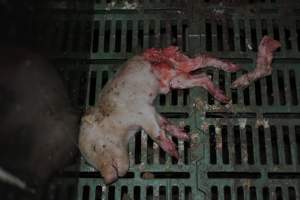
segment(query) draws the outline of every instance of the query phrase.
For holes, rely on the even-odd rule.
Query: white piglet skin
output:
[[[165,135],[166,133],[183,140],[189,140],[189,137],[182,127],[178,127],[157,113],[153,105],[153,101],[159,93],[167,93],[173,88],[190,88],[196,86],[204,87],[215,97],[220,101],[225,102],[229,100],[211,81],[205,74],[192,75],[188,72],[211,65],[226,71],[237,71],[239,67],[231,63],[219,60],[213,57],[201,56],[194,58],[190,58],[180,53],[176,47],[170,47],[163,49],[150,49],[142,54],[129,59],[120,69],[116,74],[114,78],[107,83],[99,95],[95,106],[88,109],[82,118],[79,139],[79,145],[81,152],[88,162],[94,167],[99,170],[104,178],[105,183],[109,184],[117,180],[119,176],[124,176],[128,170],[129,166],[128,151],[127,149],[129,138],[142,128],[165,152],[178,159],[178,153],[175,145],[171,139]]]
[[[136,56],[125,63],[121,70],[117,72],[114,79],[110,80],[103,89],[94,107],[89,110],[83,118],[81,127],[79,140],[80,150],[89,163],[101,171],[102,175],[107,183],[113,182],[119,176],[125,175],[128,169],[129,164],[127,147],[130,136],[141,128],[147,126],[157,129],[157,137],[159,133],[159,127],[152,127],[156,122],[156,114],[152,103],[154,99],[159,92],[159,83],[152,71],[151,65],[140,56]]]

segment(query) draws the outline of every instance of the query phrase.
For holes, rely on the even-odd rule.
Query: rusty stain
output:
[[[145,179],[151,179],[155,178],[154,174],[150,172],[145,172],[144,174],[143,172],[142,178]]]

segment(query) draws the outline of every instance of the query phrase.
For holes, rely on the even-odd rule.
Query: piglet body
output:
[[[83,155],[90,164],[100,171],[106,183],[110,183],[116,180],[120,176],[125,175],[128,170],[129,164],[127,147],[129,138],[135,134],[138,130],[142,129],[164,150],[173,157],[178,158],[178,153],[174,143],[166,135],[166,133],[183,140],[188,140],[189,136],[185,133],[183,129],[173,124],[156,112],[152,104],[156,96],[160,93],[167,93],[173,88],[190,88],[196,86],[204,87],[207,90],[220,101],[225,102],[229,100],[220,89],[217,88],[205,74],[191,75],[191,71],[209,66],[213,66],[228,71],[237,71],[239,67],[231,63],[222,61],[212,57],[204,56],[199,56],[194,58],[190,58],[181,53],[175,46],[163,49],[148,49],[142,54],[129,59],[121,68],[117,73],[113,79],[108,82],[99,95],[96,105],[88,110],[83,117],[82,120],[79,138],[79,146]]]

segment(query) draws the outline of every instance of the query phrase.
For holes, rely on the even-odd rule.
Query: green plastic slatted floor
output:
[[[53,56],[61,69],[65,70],[66,77],[73,81],[70,85],[73,102],[83,107],[93,106],[96,95],[113,75],[123,61],[146,48],[153,47],[164,47],[172,44],[177,45],[190,55],[202,52],[208,52],[221,58],[227,58],[242,65],[245,71],[253,68],[258,44],[263,35],[267,34],[281,41],[282,47],[275,55],[273,74],[254,83],[244,90],[231,90],[230,83],[244,72],[226,73],[210,69],[205,71],[212,76],[214,82],[221,87],[232,100],[231,105],[223,105],[215,101],[201,88],[174,91],[167,95],[159,95],[155,104],[158,111],[177,123],[184,123],[192,138],[191,142],[176,141],[181,158],[177,161],[164,154],[158,146],[151,141],[143,131],[131,140],[129,147],[130,161],[130,169],[126,177],[109,186],[105,186],[99,174],[81,158],[80,165],[80,175],[78,180],[76,200],[121,199],[223,199],[300,199],[300,89],[300,19],[297,15],[300,7],[297,3],[284,5],[278,0],[266,0],[254,3],[250,0],[247,6],[236,7],[222,3],[211,3],[207,1],[192,1],[187,4],[183,1],[157,0],[140,2],[115,1],[95,1],[92,7],[94,11],[85,13],[85,7],[76,12],[58,12],[52,19],[48,26],[57,26],[53,35],[56,41],[52,46],[55,50]],[[82,85],[87,87],[86,106],[82,98]],[[60,8],[54,8],[62,11],[67,8]],[[290,8],[288,14],[284,8]],[[73,69],[73,75],[68,73]],[[83,84],[86,78],[87,85]]]

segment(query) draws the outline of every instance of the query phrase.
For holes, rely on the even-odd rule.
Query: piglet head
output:
[[[91,165],[100,171],[105,183],[109,184],[115,181],[120,177],[125,175],[128,170],[129,166],[128,152],[127,148],[128,144],[128,139],[117,134],[115,129],[113,134],[111,129],[106,128],[105,124],[105,120],[101,121],[104,123],[98,123],[97,116],[93,115],[85,115],[82,119],[79,142],[80,151]]]

